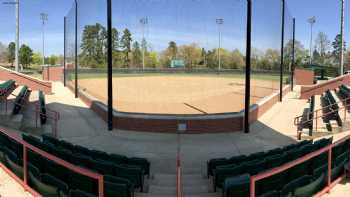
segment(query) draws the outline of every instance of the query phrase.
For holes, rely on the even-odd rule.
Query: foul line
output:
[[[208,114],[208,113],[204,111],[189,104],[185,103],[182,103],[185,105],[191,108],[200,112],[204,114]]]

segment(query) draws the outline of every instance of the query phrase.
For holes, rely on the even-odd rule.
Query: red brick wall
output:
[[[314,81],[314,72],[310,70],[299,69],[295,69],[294,75],[295,79],[295,84],[298,85],[313,85]]]
[[[17,72],[12,71],[8,69],[1,67],[0,68],[0,80],[4,80],[2,81],[8,80],[10,79],[15,80],[18,85],[25,85],[29,87],[32,90],[37,91],[35,90],[40,90],[44,92],[46,94],[51,94],[52,92],[52,86],[51,82],[45,81],[28,76]]]
[[[44,67],[42,75],[43,79],[49,81],[62,81],[63,79],[63,67]]]
[[[350,74],[346,75],[344,75],[327,81],[319,84],[311,85],[301,86],[300,94],[300,98],[303,99],[307,99],[314,95],[320,95],[324,93],[324,92],[328,90],[332,90],[337,88],[341,85],[343,84],[346,85],[350,85]]]

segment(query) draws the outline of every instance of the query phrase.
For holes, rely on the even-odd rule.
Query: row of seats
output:
[[[338,95],[344,102],[345,99],[344,105],[348,106],[347,109],[349,113],[350,111],[350,106],[349,108],[350,103],[350,99],[349,101],[350,95],[350,90],[347,86],[343,85],[342,84],[339,88]]]
[[[31,93],[31,91],[27,86],[23,86],[16,98],[14,103],[14,107],[12,113],[14,115],[19,114],[20,111],[26,103],[27,102],[28,102],[29,97]]]
[[[0,97],[6,97],[10,94],[11,94],[14,89],[16,88],[16,84],[14,80],[9,80],[1,84],[0,85]]]
[[[328,131],[332,131],[332,129],[330,121],[333,120],[337,121],[338,126],[342,127],[342,121],[339,115],[338,110],[339,112],[339,107],[331,92],[328,89],[321,97],[321,103],[323,115],[322,119],[325,124]]]
[[[110,155],[104,152],[92,150],[79,146],[73,145],[67,142],[58,140],[49,136],[43,136],[43,141],[37,138],[29,135],[23,135],[23,139],[29,143],[66,161],[90,170],[95,171],[104,175],[104,188],[106,197],[118,196],[123,197],[130,197],[134,195],[135,188],[143,188],[143,178],[145,174],[149,174],[149,161],[139,158],[128,158],[124,156],[112,154]],[[28,178],[30,186],[40,193],[44,196],[74,196],[73,193],[86,194],[77,196],[96,196],[98,192],[98,185],[97,180],[87,177],[66,168],[29,150],[28,152]],[[0,160],[19,177],[23,179],[23,146],[12,139],[3,134],[0,134]]]
[[[208,161],[208,175],[213,177],[214,189],[221,188],[225,196],[249,196],[249,180],[251,176],[282,165],[286,163],[297,159],[332,143],[332,138],[328,139],[323,139],[315,142],[305,141],[295,144],[265,152],[255,153],[248,156],[243,155],[229,158],[219,158]],[[300,187],[295,186],[294,190],[298,189],[303,190],[303,187],[311,188],[310,184],[317,185],[317,189],[313,188],[308,192],[316,193],[321,187],[322,189],[325,178],[320,178],[327,169],[328,153],[324,153],[312,159],[291,168],[283,172],[261,180],[256,183],[256,195],[260,195],[265,196],[265,194],[270,192],[282,196],[287,196],[282,194],[291,194],[293,197],[295,191],[290,189],[294,182],[304,176],[309,176],[309,184],[304,184]],[[332,181],[343,173],[344,165],[348,160],[350,155],[350,140],[349,140],[333,148],[332,154],[333,163],[332,170]],[[320,179],[323,179],[322,184],[320,183]]]
[[[302,116],[300,123],[297,128],[300,133],[303,129],[309,129],[309,132],[311,132],[313,128],[313,119],[315,104],[315,98],[313,95],[309,100],[309,102],[310,104],[308,108],[304,108]]]

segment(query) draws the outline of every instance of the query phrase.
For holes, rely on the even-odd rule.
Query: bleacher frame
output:
[[[28,185],[28,162],[27,151],[29,150],[35,153],[64,167],[77,173],[97,180],[98,182],[98,197],[104,197],[104,177],[103,175],[81,167],[74,165],[63,160],[32,145],[21,139],[21,137],[14,133],[10,133],[7,129],[0,127],[0,132],[15,141],[23,146],[23,167],[24,173],[23,180],[17,177],[13,172],[0,162],[0,168],[4,169],[4,171],[8,174],[27,191],[35,197],[43,197]]]
[[[287,170],[304,162],[320,155],[326,152],[328,152],[328,165],[327,182],[327,186],[321,190],[321,191],[314,195],[314,197],[320,197],[325,194],[329,192],[331,189],[345,178],[345,174],[344,174],[336,179],[332,182],[331,179],[332,154],[332,149],[336,146],[341,144],[350,139],[350,135],[348,136],[314,152],[308,154],[296,160],[287,163],[279,167],[274,168],[250,177],[250,197],[255,197],[256,185],[255,183],[260,180],[270,177],[279,173]]]

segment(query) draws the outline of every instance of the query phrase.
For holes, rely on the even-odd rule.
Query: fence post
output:
[[[99,197],[104,197],[104,179],[103,175],[101,175],[98,180],[98,185],[99,193]]]
[[[331,183],[331,172],[332,156],[332,145],[329,146],[328,155],[328,174],[327,183],[327,187],[330,187]]]
[[[24,143],[23,146],[23,176],[24,180],[25,188],[27,191],[28,181],[28,177],[27,162],[27,149]]]

